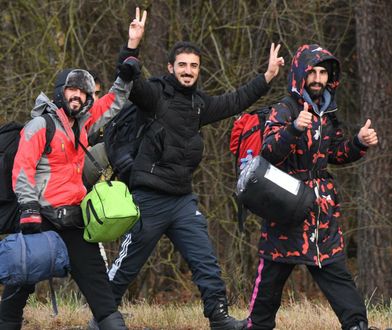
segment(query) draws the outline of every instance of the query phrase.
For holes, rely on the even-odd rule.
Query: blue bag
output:
[[[59,235],[53,231],[46,231],[41,233],[26,235],[20,233],[8,235],[4,240],[0,241],[0,283],[16,286],[34,284],[40,281],[56,277],[66,277],[70,270],[70,266],[68,254],[65,244]]]

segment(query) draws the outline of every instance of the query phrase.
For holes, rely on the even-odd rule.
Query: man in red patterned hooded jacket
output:
[[[275,317],[280,305],[283,286],[296,264],[305,264],[332,307],[338,317],[343,329],[357,330],[368,329],[367,322],[366,307],[345,264],[343,236],[339,223],[341,217],[338,197],[333,178],[327,172],[327,164],[346,164],[357,160],[365,155],[367,148],[378,144],[377,135],[369,119],[353,139],[345,138],[335,115],[337,109],[335,93],[339,83],[339,62],[330,52],[317,45],[302,45],[293,58],[288,78],[288,88],[290,95],[299,107],[294,111],[282,102],[272,108],[264,133],[262,156],[279,168],[303,181],[315,191],[316,199],[308,217],[300,224],[283,225],[272,221],[264,221],[259,245],[260,259],[250,305],[248,329],[273,329],[275,325]]]

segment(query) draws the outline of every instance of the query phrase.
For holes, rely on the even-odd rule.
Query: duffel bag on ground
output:
[[[138,220],[140,216],[139,208],[134,202],[126,184],[120,181],[103,181],[94,185],[92,189],[86,196],[82,202],[81,205],[85,227],[84,232],[84,239],[89,242],[107,242],[116,240],[132,228]]]
[[[238,193],[238,197],[245,207],[255,214],[267,220],[281,224],[295,225],[303,222],[308,215],[314,204],[316,197],[314,190],[307,186],[303,181],[299,180],[280,170],[258,155],[251,162],[259,162],[251,172],[247,174],[246,182],[244,184],[244,189]]]
[[[16,286],[34,284],[53,277],[65,277],[70,270],[70,266],[68,254],[65,244],[59,235],[53,231],[46,231],[41,233],[25,235],[21,233],[8,235],[5,239],[0,242],[0,282],[6,285],[12,285]]]

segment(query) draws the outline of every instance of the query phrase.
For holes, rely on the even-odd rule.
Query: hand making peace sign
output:
[[[269,61],[267,70],[265,73],[265,77],[268,84],[279,72],[280,67],[284,65],[284,61],[283,57],[278,57],[278,53],[281,46],[279,43],[275,48],[275,43],[271,44]]]
[[[147,11],[145,10],[144,9],[142,17],[140,20],[140,8],[136,6],[136,11],[135,18],[130,24],[129,29],[129,33],[128,48],[134,49],[137,48],[142,38],[144,33],[144,29],[147,16]]]

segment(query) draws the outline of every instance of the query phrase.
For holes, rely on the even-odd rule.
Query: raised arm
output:
[[[140,17],[140,8],[136,6],[136,10],[135,19],[130,23],[129,30],[129,37],[127,45],[129,49],[135,49],[138,47],[141,40],[144,34],[144,29],[147,17],[147,11],[143,11],[142,17]]]
[[[280,67],[284,65],[284,61],[283,57],[279,57],[278,54],[281,46],[279,43],[275,48],[275,43],[271,43],[269,62],[267,70],[264,75],[265,77],[266,82],[269,83],[274,77],[278,75]]]
[[[372,128],[370,128],[371,124],[370,119],[368,119],[365,124],[360,130],[358,134],[353,139],[349,139],[345,138],[341,129],[337,129],[335,136],[332,137],[332,142],[333,148],[331,148],[331,152],[329,153],[328,158],[329,163],[334,164],[344,164],[353,162],[364,156],[368,147],[372,147],[378,145],[378,139],[376,131]]]
[[[224,119],[239,113],[245,110],[253,104],[262,96],[266,94],[269,89],[269,83],[278,73],[280,67],[284,65],[284,61],[282,57],[278,57],[280,46],[273,43],[272,42],[270,50],[269,64],[266,73],[258,75],[253,79],[233,92],[227,93],[217,96],[205,96],[206,107],[202,115],[202,125],[204,125],[220,120]]]
[[[140,64],[136,57],[136,50],[134,51],[125,49],[125,51],[120,51],[119,58],[117,65],[117,77],[108,94],[96,101],[90,111],[91,115],[92,115],[87,126],[90,135],[94,133],[120,111],[128,98],[134,81],[140,76]],[[136,16],[129,25],[129,33],[128,48],[137,48],[144,33],[144,27],[148,13],[144,10],[142,18],[140,18],[140,10],[137,6],[136,11]]]

